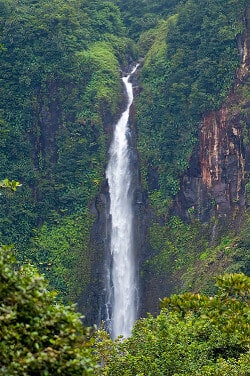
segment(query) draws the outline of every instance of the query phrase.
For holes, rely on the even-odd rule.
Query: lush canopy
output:
[[[56,301],[56,293],[47,291],[47,284],[42,276],[38,274],[34,267],[28,266],[20,267],[12,255],[8,247],[0,247],[0,370],[0,374],[8,376],[12,375],[23,376],[37,375],[46,376],[59,374],[64,376],[81,375],[96,375],[96,366],[92,356],[88,338],[88,330],[82,326],[80,315],[75,312],[74,306],[64,306]]]
[[[250,279],[243,274],[230,274],[218,278],[217,283],[218,292],[213,296],[187,293],[180,295],[173,295],[169,298],[165,298],[161,303],[162,309],[160,314],[156,318],[150,315],[146,318],[139,320],[135,325],[131,338],[122,341],[118,339],[113,344],[102,332],[97,340],[97,344],[104,366],[100,374],[114,376],[123,375],[132,376],[136,375],[145,376],[186,376],[190,375],[247,376],[250,371],[250,347],[249,307]]]
[[[247,0],[174,0],[146,1],[116,0],[112,1],[92,0],[0,0],[0,52],[1,56],[0,119],[0,189],[0,201],[0,236],[3,244],[15,243],[15,252],[18,262],[35,264],[66,302],[82,300],[82,311],[93,310],[85,300],[90,288],[95,299],[103,277],[94,268],[103,262],[103,242],[93,248],[93,222],[104,210],[103,201],[96,198],[100,192],[106,190],[104,173],[112,126],[123,106],[123,92],[120,78],[121,70],[125,69],[140,56],[143,61],[139,70],[137,97],[135,101],[135,124],[143,188],[149,204],[147,221],[153,218],[148,233],[149,252],[141,257],[142,284],[150,277],[152,288],[162,290],[160,282],[172,289],[214,291],[210,286],[211,277],[225,270],[249,272],[249,216],[247,216],[240,232],[235,236],[233,216],[230,230],[217,217],[205,224],[199,222],[190,209],[190,223],[184,223],[180,218],[169,215],[173,200],[180,187],[180,178],[189,166],[190,158],[198,139],[199,124],[203,114],[220,107],[232,87],[241,59],[242,36],[245,31]],[[152,372],[166,372],[166,364],[175,369],[176,375],[181,372],[192,373],[194,368],[209,367],[203,369],[204,375],[233,373],[244,375],[246,355],[240,346],[238,355],[230,349],[232,360],[223,353],[222,360],[212,352],[224,344],[214,341],[217,332],[226,342],[220,323],[209,332],[203,317],[197,317],[197,312],[184,313],[184,318],[175,310],[171,312],[164,309],[158,318],[149,317],[137,323],[132,339],[115,347],[107,367],[113,364],[113,373],[126,368],[128,373],[136,371],[126,366],[141,367],[142,374],[152,367]],[[24,346],[20,354],[35,367],[34,359],[39,355]],[[203,305],[200,309],[206,317],[208,307],[214,312],[215,307],[210,307],[208,298],[202,296]],[[19,286],[16,277],[16,289],[28,289],[28,272],[22,270],[24,285]],[[48,346],[34,330],[34,337],[44,353]],[[249,101],[249,81],[239,94],[245,97],[245,104]],[[59,322],[64,315],[73,315],[73,311],[59,307]],[[7,365],[11,355],[15,361],[14,351],[7,353],[7,342],[3,342]],[[45,306],[53,303],[52,294],[42,296]],[[244,132],[245,146],[248,142],[249,128],[240,124]],[[238,335],[232,335],[232,346],[242,342]],[[204,327],[207,343],[200,339],[200,331]],[[197,296],[185,295],[187,301],[199,301]],[[142,360],[152,353],[155,357],[152,362]],[[243,105],[239,112],[242,119],[247,110]],[[27,298],[37,302],[32,289]],[[141,350],[139,338],[145,338],[145,346]],[[40,279],[34,271],[29,280]],[[195,344],[187,347],[189,335]],[[171,339],[167,344],[161,330]],[[220,294],[213,302],[222,303]],[[13,333],[21,338],[21,334],[14,328]],[[216,228],[216,236],[211,238],[212,231]],[[165,360],[159,356],[163,348]],[[44,282],[37,282],[39,291]],[[15,180],[8,182],[6,175]],[[180,363],[180,353],[185,361]],[[23,269],[17,269],[13,277]]]

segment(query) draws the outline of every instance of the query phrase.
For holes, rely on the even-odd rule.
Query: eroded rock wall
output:
[[[181,183],[181,189],[176,198],[175,205],[175,213],[188,220],[191,214],[203,221],[208,221],[213,216],[224,216],[235,211],[240,211],[245,208],[245,185],[247,181],[249,172],[248,167],[250,158],[249,139],[250,118],[249,87],[250,78],[249,67],[250,52],[249,43],[249,32],[245,32],[241,45],[241,65],[236,74],[235,84],[230,93],[227,100],[219,110],[206,114],[202,120],[200,125],[199,136],[199,143],[190,160],[190,166],[187,172],[183,177]],[[249,10],[246,17],[247,29],[249,31]]]

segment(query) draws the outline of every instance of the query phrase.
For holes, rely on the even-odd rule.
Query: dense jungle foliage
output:
[[[0,246],[0,375],[141,375],[192,375],[249,376],[249,278],[243,274],[227,274],[218,278],[215,287],[210,281],[224,272],[249,274],[250,216],[248,208],[237,228],[237,213],[229,218],[212,218],[209,223],[201,223],[190,209],[188,223],[170,212],[180,186],[180,178],[189,165],[190,157],[198,139],[199,124],[203,115],[219,108],[226,99],[234,83],[235,73],[241,62],[239,43],[246,27],[245,19],[248,0],[181,0],[155,1],[49,0],[0,0],[0,50],[1,58],[0,133],[0,244],[13,244],[14,258],[9,246]],[[138,86],[134,117],[143,188],[148,199],[149,211],[153,213],[147,239],[151,253],[141,264],[140,277],[153,292],[152,296],[162,297],[171,291],[186,293],[162,299],[160,315],[150,315],[136,322],[131,339],[111,341],[107,333],[100,331],[93,337],[72,307],[59,302],[84,300],[89,286],[103,276],[93,276],[93,260],[103,261],[101,252],[93,249],[90,239],[96,213],[90,208],[104,183],[104,173],[112,127],[124,105],[124,95],[120,75],[139,59],[142,61],[137,78]],[[249,101],[249,79],[236,92],[245,104]],[[49,286],[60,293],[49,292],[43,278],[31,264],[35,264],[48,280]],[[245,147],[249,146],[249,127],[245,121],[243,134]],[[250,189],[248,182],[246,191],[249,206]],[[153,311],[158,309],[155,301]]]
[[[242,19],[246,5],[246,1],[230,2],[225,3],[214,1],[188,1],[178,9],[178,14],[160,22],[157,27],[142,34],[139,41],[139,45],[143,52],[148,49],[141,73],[142,91],[137,103],[139,152],[145,169],[148,165],[154,172],[154,179],[146,178],[148,190],[155,205],[162,209],[162,199],[166,205],[171,203],[171,199],[178,192],[180,175],[187,169],[190,155],[197,140],[198,125],[202,115],[207,112],[219,108],[228,94],[234,79],[236,69],[240,62],[236,39],[243,31],[244,26]],[[146,176],[148,171],[143,171]]]
[[[0,247],[0,374],[8,376],[13,375],[23,376],[36,375],[46,376],[59,374],[64,376],[81,375],[145,375],[215,375],[222,376],[230,375],[245,376],[249,374],[249,306],[247,302],[250,290],[250,278],[242,274],[230,274],[217,279],[217,293],[212,297],[200,294],[192,294],[174,295],[161,301],[162,311],[157,317],[149,316],[138,321],[135,326],[131,338],[122,341],[118,339],[114,342],[110,340],[106,332],[101,331],[93,332],[82,326],[79,314],[75,313],[73,306],[64,306],[55,301],[56,293],[48,291],[43,277],[30,265],[22,267],[16,262],[9,247]]]
[[[122,100],[122,86],[120,80],[120,66],[128,65],[128,59],[133,59],[133,43],[126,38],[125,30],[118,7],[111,2],[93,1],[11,1],[0,1],[1,31],[1,156],[0,169],[2,178],[18,179],[22,183],[22,187],[14,196],[4,192],[1,197],[1,239],[4,244],[15,244],[18,258],[24,261],[28,260],[37,261],[41,269],[53,284],[67,299],[76,300],[89,280],[89,235],[93,220],[88,209],[89,203],[96,195],[103,176],[106,154],[106,141],[105,128],[117,112]]]
[[[17,191],[3,190],[0,197],[1,216],[0,223],[1,243],[14,244],[16,257],[22,263],[33,262],[65,301],[78,301],[91,283],[91,268],[93,259],[98,257],[90,243],[90,234],[95,218],[89,208],[102,186],[112,125],[122,109],[124,98],[120,77],[121,69],[125,70],[139,58],[143,59],[138,77],[139,89],[135,105],[137,138],[143,188],[149,197],[149,204],[156,214],[147,238],[152,253],[142,266],[141,275],[144,280],[152,278],[154,284],[167,279],[171,289],[213,291],[210,279],[224,271],[249,273],[249,213],[240,231],[235,231],[233,219],[221,223],[216,217],[206,224],[201,224],[190,211],[189,224],[169,214],[175,195],[179,191],[181,174],[187,169],[192,151],[197,142],[199,123],[203,114],[218,109],[226,98],[233,84],[236,70],[241,62],[238,41],[245,29],[244,16],[247,5],[247,0],[205,0],[133,1],[37,0],[0,0],[0,37],[1,70],[0,123],[1,127],[0,150],[0,179],[14,179],[22,184]],[[249,99],[248,85],[241,94]],[[210,237],[216,227],[216,238]],[[247,128],[244,142],[248,143]]]
[[[19,267],[10,250],[7,246],[0,248],[0,351],[1,355],[0,362],[0,374],[10,376],[41,375],[45,376],[58,374],[65,375],[95,375],[97,371],[97,365],[93,357],[93,351],[90,346],[89,338],[90,332],[88,328],[84,328],[80,319],[80,315],[75,312],[74,306],[66,306],[56,303],[56,293],[47,291],[47,284],[42,276],[38,274],[36,269],[29,265]]]
[[[155,276],[154,282],[159,285],[159,291],[167,285],[160,282],[167,276],[168,284],[172,284],[171,288],[184,291],[188,289],[194,290],[202,286],[205,291],[209,291],[213,277],[224,271],[233,272],[243,271],[249,274],[249,241],[246,235],[249,224],[249,213],[246,212],[245,223],[240,231],[235,224],[233,218],[222,219],[212,218],[210,223],[202,224],[197,220],[191,207],[189,214],[189,224],[185,223],[178,217],[169,218],[169,210],[173,206],[173,201],[180,188],[180,177],[188,168],[191,155],[197,142],[199,127],[203,115],[209,112],[218,110],[226,99],[235,79],[235,73],[240,64],[239,39],[245,28],[244,17],[247,4],[245,1],[189,1],[179,3],[174,14],[159,21],[156,27],[141,33],[138,43],[140,55],[145,56],[140,78],[142,91],[136,102],[138,138],[138,146],[141,163],[142,180],[149,195],[151,203],[161,219],[155,221],[151,227],[148,238],[152,248],[153,257],[144,264],[145,279]],[[237,110],[245,123],[244,104],[249,102],[249,80],[238,90],[243,106]],[[246,134],[249,134],[249,123],[246,127]],[[162,226],[162,220],[168,224]],[[246,144],[250,141],[247,135]]]
[[[249,326],[247,318],[250,310],[246,300],[249,296],[249,278],[242,274],[229,274],[218,278],[216,295],[210,297],[205,295],[188,293],[180,295],[173,295],[169,298],[163,299],[161,312],[157,317],[149,316],[136,322],[131,338],[122,341],[118,339],[113,342],[108,338],[105,332],[98,332],[96,342],[97,350],[97,359],[101,360],[103,365],[100,375],[155,376],[179,376],[198,375],[207,376],[211,375],[226,376],[231,375],[246,376],[250,373],[249,358]]]

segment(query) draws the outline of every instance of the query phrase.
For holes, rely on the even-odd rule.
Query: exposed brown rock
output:
[[[242,45],[241,65],[236,74],[235,84],[230,93],[227,100],[218,111],[212,112],[204,116],[201,123],[199,135],[199,143],[198,147],[194,152],[190,162],[190,167],[187,173],[182,179],[180,193],[177,195],[175,203],[175,212],[183,218],[189,219],[189,209],[194,210],[195,215],[203,221],[207,221],[214,215],[225,215],[237,209],[238,210],[245,208],[245,185],[248,175],[248,168],[250,157],[250,147],[243,138],[250,126],[249,121],[250,117],[249,112],[250,105],[247,101],[247,96],[243,94],[242,87],[246,87],[246,93],[249,83],[249,63],[250,59],[249,36],[245,34]]]

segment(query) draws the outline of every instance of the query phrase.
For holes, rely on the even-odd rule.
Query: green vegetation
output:
[[[189,223],[185,223],[178,217],[172,217],[169,221],[167,225],[161,225],[156,222],[151,226],[149,234],[149,239],[152,250],[152,257],[146,261],[142,267],[142,272],[146,280],[152,278],[153,283],[162,287],[158,290],[163,294],[167,291],[169,285],[174,284],[171,288],[174,292],[188,291],[197,292],[202,291],[208,293],[213,293],[213,281],[215,277],[223,273],[236,273],[243,272],[248,275],[250,274],[249,251],[249,213],[246,213],[241,230],[236,229],[233,221],[231,222],[214,219],[209,223],[202,224],[199,220],[194,219]]]
[[[13,375],[23,376],[34,375],[46,376],[59,374],[67,376],[78,375],[96,375],[97,367],[94,361],[88,338],[89,330],[83,327],[80,319],[80,315],[76,313],[73,306],[64,306],[55,302],[56,293],[48,291],[43,277],[31,266],[19,267],[8,248],[1,246],[0,251],[0,351],[1,355],[0,362],[0,374],[8,376]]]
[[[246,376],[250,373],[249,360],[249,306],[247,302],[250,291],[250,279],[243,274],[230,274],[217,278],[217,293],[212,297],[200,294],[194,294],[188,293],[180,295],[173,295],[169,298],[163,299],[161,312],[157,317],[149,316],[136,322],[131,338],[121,341],[119,339],[113,342],[104,333],[100,332],[97,342],[98,354],[104,365],[103,370],[100,371],[100,375],[126,375],[130,376],[137,375],[144,376],[197,375],[225,375]]]
[[[32,239],[32,248],[26,255],[27,259],[30,254],[35,263],[39,266],[39,270],[44,273],[54,288],[62,293],[65,301],[76,301],[79,296],[85,292],[84,288],[91,284],[90,276],[91,272],[91,263],[93,256],[89,247],[90,239],[89,229],[93,223],[93,219],[89,218],[89,213],[87,211],[75,216],[66,216],[61,219],[56,212],[52,222],[43,224]]]
[[[64,298],[77,300],[89,282],[90,259],[87,255],[89,251],[89,236],[93,220],[87,208],[98,192],[103,176],[106,157],[107,143],[105,129],[112,122],[120,107],[123,99],[122,87],[120,79],[120,66],[127,65],[134,53],[133,43],[126,36],[119,8],[110,1],[77,1],[54,0],[30,1],[5,0],[0,2],[1,16],[0,30],[1,40],[1,93],[0,97],[1,119],[0,178],[4,179],[6,175],[19,181],[23,185],[14,196],[5,191],[0,198],[1,215],[0,226],[1,241],[5,244],[15,244],[18,260],[37,262],[40,270],[46,274],[54,288],[61,292]]]
[[[139,54],[144,57],[143,66],[140,73],[140,79],[142,90],[136,101],[138,138],[138,145],[143,186],[148,193],[150,203],[158,217],[152,224],[147,238],[153,254],[144,262],[141,272],[145,281],[150,281],[149,286],[156,286],[157,292],[165,295],[165,291],[204,291],[213,292],[212,283],[213,277],[225,272],[244,272],[249,275],[249,246],[246,233],[249,232],[248,213],[241,223],[245,230],[239,231],[239,222],[235,225],[234,218],[212,218],[210,222],[203,224],[196,219],[193,207],[188,209],[189,223],[184,223],[179,217],[171,217],[173,201],[180,188],[180,179],[183,173],[187,171],[192,153],[197,143],[200,122],[204,114],[219,109],[227,97],[234,83],[235,73],[240,61],[238,47],[239,38],[244,31],[244,16],[247,5],[246,1],[231,1],[219,2],[215,0],[205,1],[188,0],[179,3],[172,11],[170,2],[169,14],[157,13],[160,17],[153,28],[142,29],[138,41]],[[237,112],[244,120],[249,110],[247,104],[249,100],[249,83],[237,89],[237,94],[247,106],[238,105]],[[249,145],[249,131],[247,123],[242,121],[244,146]],[[144,1],[144,7],[150,7],[149,3]],[[232,108],[231,113],[235,113],[236,108]]]
[[[93,335],[88,328],[82,326],[79,314],[75,313],[74,306],[65,306],[55,301],[56,293],[48,291],[43,277],[30,265],[20,266],[14,258],[9,247],[0,247],[0,350],[1,354],[0,365],[0,373],[7,376],[11,375],[26,376],[35,374],[43,376],[59,374],[67,376],[76,375],[139,375],[143,376],[174,375],[225,375],[246,376],[250,373],[249,362],[249,310],[250,278],[242,274],[227,274],[217,279],[217,290],[214,296],[187,293],[179,295],[173,295],[161,301],[162,312],[155,318],[151,315],[136,322],[130,339],[112,341],[104,331],[99,330]]]
[[[177,292],[202,290],[210,293],[214,291],[211,280],[224,271],[249,273],[249,213],[245,213],[240,233],[234,230],[234,218],[212,218],[210,223],[202,224],[196,219],[193,208],[189,207],[189,224],[170,214],[173,201],[180,188],[180,178],[187,169],[195,146],[202,116],[210,111],[219,109],[231,90],[240,60],[238,44],[245,27],[244,13],[247,6],[247,0],[183,0],[153,1],[51,0],[0,0],[0,83],[0,235],[2,244],[13,244],[18,262],[26,264],[33,263],[48,279],[50,288],[56,289],[63,301],[83,301],[91,283],[93,260],[101,262],[102,250],[91,249],[90,236],[95,218],[89,209],[99,192],[103,181],[111,127],[123,106],[123,90],[120,78],[121,72],[140,56],[143,61],[137,78],[139,87],[135,105],[135,126],[137,133],[142,182],[155,216],[148,235],[148,240],[152,253],[142,266],[141,274],[165,294],[167,283]],[[175,374],[194,373],[200,366],[204,375],[247,374],[244,351],[240,354],[230,353],[232,357],[212,358],[213,343],[200,342],[200,329],[204,323],[200,316],[194,333],[190,328],[194,322],[194,312],[181,321],[178,313],[162,311],[158,319],[150,318],[138,322],[131,340],[118,345],[113,355],[114,373],[127,364],[134,365],[136,371],[128,369],[128,375],[138,371],[141,376],[152,366],[151,374],[167,374],[164,367],[176,365]],[[137,369],[148,353],[154,354],[153,346],[163,346],[161,326],[167,329],[164,335],[174,339],[167,345],[182,349],[160,361],[145,362],[145,368]],[[140,358],[139,332],[149,342],[151,329],[157,333]],[[240,120],[243,131],[243,147],[249,147],[249,131],[247,121]],[[238,89],[237,95],[242,96],[247,104],[249,93],[249,83]],[[182,370],[177,367],[184,352],[188,353]],[[186,346],[188,334],[192,336],[194,345]],[[212,337],[222,329],[219,324],[211,332]],[[247,108],[236,109],[246,117]],[[200,357],[195,359],[195,345]],[[180,344],[174,341],[182,335]],[[246,189],[248,196],[250,191],[248,182]],[[204,358],[206,363],[198,363]]]
[[[239,57],[236,40],[238,35],[243,31],[244,25],[242,18],[246,5],[246,1],[228,1],[221,3],[217,1],[195,1],[189,0],[177,9],[178,13],[164,21],[159,22],[155,29],[151,29],[142,34],[139,41],[140,50],[143,54],[148,47],[140,77],[143,90],[137,101],[137,119],[139,135],[138,144],[142,167],[142,173],[145,185],[150,194],[152,204],[159,213],[167,212],[172,199],[179,190],[179,178],[186,169],[194,146],[197,141],[198,126],[202,115],[208,111],[218,109],[228,94],[234,80],[236,68],[239,64]]]
[[[125,25],[127,26],[127,31],[130,37],[136,40],[138,40],[143,32],[151,29],[157,25],[159,21],[168,17],[176,12],[176,6],[179,5],[181,6],[187,0],[168,0],[167,3],[163,0],[153,1],[138,0],[136,3],[131,0],[122,1],[124,0],[117,0],[116,2],[119,6],[121,10]]]
[[[16,191],[17,187],[21,186],[21,184],[19,182],[15,181],[10,181],[9,179],[5,179],[1,181],[0,182],[0,188],[10,189],[12,191]]]

